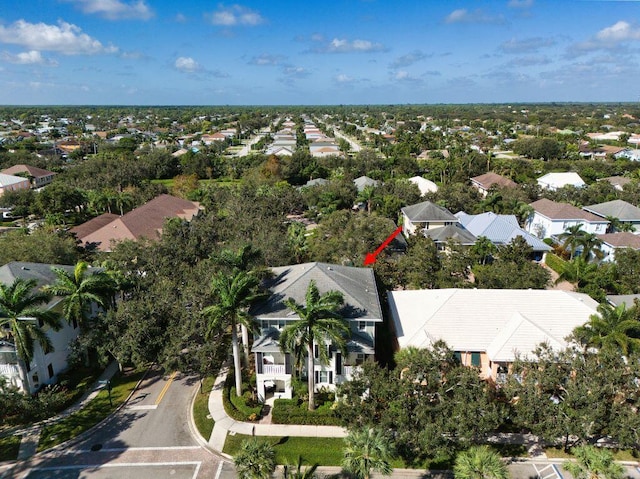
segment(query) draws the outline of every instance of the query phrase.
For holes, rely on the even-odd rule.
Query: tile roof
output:
[[[530,204],[536,212],[550,219],[557,220],[584,220],[590,222],[602,223],[603,222],[608,222],[602,218],[567,203],[560,203],[544,198],[543,198]]]
[[[560,188],[564,186],[571,185],[578,187],[584,186],[586,184],[576,172],[553,172],[552,173],[548,173],[537,179],[537,182],[544,187],[555,188]]]
[[[586,294],[554,290],[436,289],[432,290],[394,291],[387,293],[393,322],[400,348],[412,346],[421,348],[428,347],[441,338],[455,351],[486,351],[492,361],[513,361],[517,355],[529,356],[541,342],[546,341],[557,348],[566,345],[564,338],[568,336],[576,326],[584,324],[597,310],[598,303]]]
[[[344,295],[345,305],[343,313],[346,318],[354,320],[382,321],[382,312],[374,276],[373,269],[313,262],[303,264],[271,268],[275,276],[265,282],[265,286],[273,293],[269,299],[253,308],[251,314],[260,319],[291,319],[295,315],[284,303],[285,298],[292,298],[300,304],[304,304],[307,288],[311,280],[315,281],[317,287],[321,294],[331,291],[339,291]]]
[[[584,210],[595,214],[601,217],[615,217],[622,221],[640,221],[640,208],[637,207],[623,200],[614,200],[612,201],[582,207]]]
[[[420,203],[402,208],[401,211],[408,217],[410,221],[415,222],[442,221],[451,222],[458,222],[458,220],[449,210],[430,201],[426,201]]]

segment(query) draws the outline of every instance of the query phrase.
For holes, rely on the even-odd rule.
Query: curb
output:
[[[193,413],[194,411],[194,404],[198,394],[199,394],[199,388],[196,388],[195,394],[193,396],[189,406],[190,410],[188,415],[189,419],[188,423],[190,432],[193,437],[200,446],[208,452],[213,455],[217,457],[222,457],[228,460],[233,461],[232,457],[226,454],[211,447],[208,442],[200,433],[197,427],[196,427]]]

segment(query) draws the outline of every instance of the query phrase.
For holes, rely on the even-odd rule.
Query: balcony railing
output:
[[[346,379],[351,380],[355,374],[356,372],[360,370],[360,366],[343,366],[342,377],[343,375]]]
[[[16,364],[10,363],[6,363],[4,364],[0,364],[0,375],[10,378],[13,377],[19,377],[20,375],[20,370],[18,365]]]
[[[286,367],[284,364],[280,365],[270,364],[266,364],[262,365],[262,373],[265,374],[282,375],[286,374]]]

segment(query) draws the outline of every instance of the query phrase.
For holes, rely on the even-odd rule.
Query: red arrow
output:
[[[391,242],[402,230],[402,226],[400,226],[372,253],[367,253],[367,254],[364,260],[364,264],[365,266],[376,262],[378,256],[386,246],[388,246]]]

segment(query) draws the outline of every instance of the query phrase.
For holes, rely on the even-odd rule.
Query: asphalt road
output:
[[[149,372],[126,406],[122,408],[85,440],[65,450],[55,450],[38,455],[11,471],[6,478],[37,479],[51,478],[70,479],[112,479],[164,479],[196,479],[201,478],[224,479],[235,477],[235,471],[232,464],[202,447],[190,432],[189,420],[191,399],[199,385],[198,380],[175,373],[165,374],[156,367]]]

